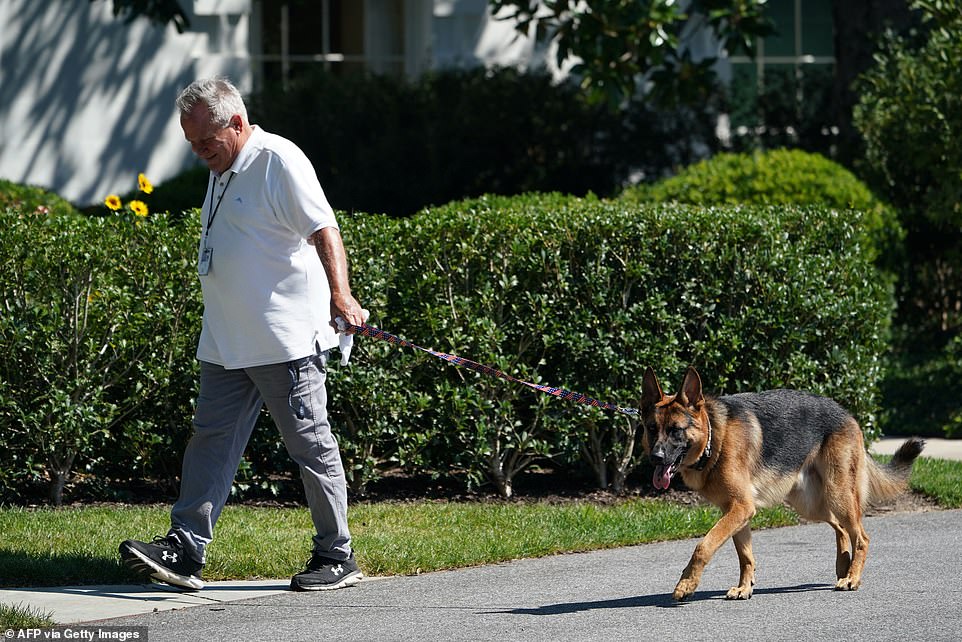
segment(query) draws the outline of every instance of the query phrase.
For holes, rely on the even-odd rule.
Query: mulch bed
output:
[[[510,503],[540,502],[556,504],[586,502],[609,506],[632,498],[655,498],[686,505],[696,505],[705,503],[698,494],[686,488],[679,478],[673,480],[672,487],[665,492],[654,489],[649,478],[630,477],[623,493],[617,494],[595,488],[591,479],[553,472],[549,469],[529,472],[519,476],[515,481],[514,496],[508,499],[500,497],[490,485],[470,490],[456,480],[411,476],[392,471],[371,483],[364,494],[350,493],[350,503],[407,502],[416,501]],[[65,492],[65,504],[72,505],[173,503],[176,499],[176,487],[173,483],[161,484],[148,480],[130,480],[92,487],[84,484],[82,477],[80,483],[71,484]],[[303,506],[304,502],[299,480],[277,477],[279,494],[273,495],[265,491],[242,498],[231,498],[230,503],[270,506]],[[935,501],[919,493],[909,492],[886,504],[870,507],[866,512],[867,516],[901,512],[924,512],[942,510]],[[5,504],[37,506],[46,504],[42,488],[37,488],[35,493],[19,498],[6,498]]]

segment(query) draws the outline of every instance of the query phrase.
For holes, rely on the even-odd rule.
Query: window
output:
[[[755,61],[743,56],[731,56],[730,107],[730,128],[733,139],[763,139],[766,145],[789,144],[818,149],[830,144],[829,140],[834,134],[829,123],[829,102],[834,72],[834,44],[832,0],[769,0],[767,14],[775,24],[776,33],[758,41]]]
[[[405,74],[405,0],[255,0],[252,33],[252,48],[255,67],[255,86],[262,87],[285,83],[307,71],[321,68],[336,74],[349,74],[367,71],[395,75]]]

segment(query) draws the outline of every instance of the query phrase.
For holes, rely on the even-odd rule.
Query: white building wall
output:
[[[0,178],[47,187],[79,205],[98,203],[109,193],[122,193],[136,189],[136,175],[143,171],[155,184],[167,179],[194,163],[182,132],[173,102],[180,89],[197,77],[223,73],[235,80],[242,91],[249,91],[251,79],[247,53],[249,0],[202,0],[183,2],[191,21],[192,32],[178,34],[173,26],[161,28],[140,17],[129,24],[113,15],[110,0],[0,0]]]
[[[558,79],[566,73],[558,69],[554,59],[554,47],[547,49],[536,44],[535,39],[518,34],[511,21],[497,19],[491,14],[487,0],[434,0],[432,54],[433,68],[472,67],[476,65],[531,68],[546,68]]]
[[[143,172],[155,183],[163,182],[196,163],[184,141],[173,102],[180,89],[199,76],[226,75],[246,94],[252,91],[251,0],[181,0],[190,21],[190,31],[180,35],[173,26],[159,27],[141,16],[129,23],[113,14],[110,0],[0,0],[0,178],[45,187],[82,206],[101,202],[107,194],[134,191],[138,172]],[[486,0],[405,0],[406,72],[412,76],[424,70],[450,67],[542,65],[546,56],[530,39],[517,36],[512,24],[491,18]]]

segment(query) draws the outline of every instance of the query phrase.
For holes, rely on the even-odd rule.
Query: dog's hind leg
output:
[[[865,453],[861,433],[853,422],[855,429],[833,435],[827,442],[831,464],[827,469],[825,489],[827,507],[834,520],[829,522],[835,530],[838,545],[836,590],[858,590],[869,547],[869,538],[862,524],[862,512],[865,471]],[[849,546],[851,550],[850,562],[846,559]]]
[[[835,590],[856,590],[860,587],[862,574],[867,557],[870,540],[862,525],[861,512],[857,505],[847,514],[840,516],[840,523],[851,542],[851,562],[848,566],[847,573],[839,577],[835,586]],[[839,564],[837,561],[837,571],[840,572]]]
[[[743,528],[734,534],[732,539],[739,559],[740,573],[739,584],[728,591],[725,599],[750,599],[755,581],[754,573],[755,565],[752,549],[750,524],[746,524]]]
[[[841,525],[834,515],[830,515],[829,519],[825,520],[834,529],[836,537],[837,554],[836,561],[836,576],[838,580],[847,577],[851,566],[852,558],[850,547],[850,539],[847,532]]]

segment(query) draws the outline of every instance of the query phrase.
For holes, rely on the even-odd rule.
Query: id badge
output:
[[[203,247],[199,253],[197,270],[199,276],[204,276],[208,274],[210,269],[212,257],[213,248],[207,247]]]

